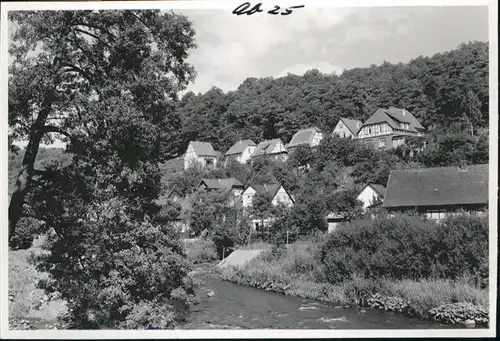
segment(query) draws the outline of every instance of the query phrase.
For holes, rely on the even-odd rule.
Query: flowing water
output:
[[[320,329],[434,329],[457,328],[457,326],[444,325],[415,318],[407,317],[400,314],[367,308],[344,308],[318,301],[283,295],[223,281],[215,276],[208,273],[206,267],[197,267],[194,275],[203,282],[197,292],[200,299],[200,304],[193,307],[185,324],[181,325],[179,329]],[[213,296],[206,295],[213,290]]]

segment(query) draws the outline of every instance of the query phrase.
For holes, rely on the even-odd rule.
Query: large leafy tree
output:
[[[50,253],[42,256],[41,267],[52,275],[45,285],[47,291],[58,290],[69,305],[68,320],[72,328],[165,328],[173,326],[182,316],[178,313],[194,298],[193,285],[188,275],[189,267],[178,235],[154,203],[161,189],[158,163],[177,152],[175,148],[177,119],[173,111],[177,92],[184,88],[193,75],[193,70],[185,61],[188,49],[194,46],[192,25],[184,16],[156,11],[13,12],[10,19],[17,25],[11,50],[15,57],[9,81],[9,119],[15,139],[29,139],[9,209],[9,224],[12,231],[22,213],[33,215],[55,233],[47,245]],[[49,132],[57,132],[66,137],[66,151],[73,155],[72,162],[62,168],[54,165],[41,172],[36,172],[33,165],[41,140],[50,139]],[[40,52],[30,58],[26,51],[36,45]]]
[[[147,155],[156,158],[164,158],[178,153],[176,139],[180,121],[173,113],[173,104],[177,95],[194,76],[194,69],[185,62],[188,49],[194,47],[193,32],[190,22],[183,16],[155,11],[65,11],[11,12],[8,17],[14,27],[10,51],[13,61],[9,69],[9,141],[11,145],[16,140],[24,140],[28,142],[9,206],[9,231],[11,236],[22,214],[26,196],[32,186],[33,177],[37,174],[34,164],[41,142],[52,142],[54,135],[69,143],[69,151],[77,153],[92,143],[89,137],[99,131],[103,134],[111,124],[122,124],[124,120],[110,118],[105,111],[96,111],[96,106],[106,98],[127,98],[127,106],[137,109],[135,119],[148,123],[142,129],[152,129],[156,132],[155,139],[149,142],[154,146]],[[139,137],[143,130],[129,131],[129,136],[118,135],[119,139],[113,143],[120,143],[125,157],[132,158],[140,152],[127,143],[133,137]]]

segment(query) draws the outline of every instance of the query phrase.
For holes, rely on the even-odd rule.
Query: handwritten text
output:
[[[262,3],[260,3],[253,5],[249,2],[245,2],[236,8],[231,12],[236,15],[251,15],[257,13],[267,12],[268,14],[275,15],[290,15],[293,11],[291,10],[305,7],[305,5],[301,5],[291,6],[286,8],[282,8],[278,5],[274,5],[272,9],[268,10],[263,9]]]

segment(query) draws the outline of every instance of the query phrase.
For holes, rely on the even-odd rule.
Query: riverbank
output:
[[[322,280],[321,265],[314,259],[314,253],[317,243],[311,242],[293,244],[278,256],[273,256],[271,251],[266,253],[242,267],[231,267],[218,271],[223,280],[264,290],[302,298],[312,299],[332,303],[340,307],[346,308],[351,306],[368,307],[401,313],[405,315],[444,323],[483,327],[488,326],[488,291],[484,289],[479,289],[469,283],[466,278],[457,281],[445,280],[422,280],[418,281],[385,279],[373,280],[357,276],[338,284],[334,285]]]

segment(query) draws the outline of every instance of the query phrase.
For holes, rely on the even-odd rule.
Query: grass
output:
[[[343,305],[357,305],[362,303],[365,298],[378,293],[386,297],[399,297],[408,303],[417,315],[423,318],[430,318],[429,310],[447,304],[466,302],[488,310],[488,289],[478,289],[468,277],[455,281],[442,279],[404,280],[384,279],[367,279],[356,275],[349,279],[335,285],[327,283],[322,273],[322,266],[318,260],[317,254],[319,250],[321,237],[317,237],[295,243],[290,245],[280,252],[267,251],[241,268],[226,268],[221,271],[221,277],[225,280],[266,290],[278,292],[288,295],[330,302]]]
[[[45,294],[44,290],[37,288],[37,284],[39,280],[45,278],[47,274],[39,272],[31,260],[34,256],[45,251],[40,247],[43,243],[43,238],[34,241],[33,246],[26,250],[9,251],[9,294],[13,299],[9,304],[9,318],[14,319],[22,319],[29,318],[50,320],[54,320],[61,313],[66,312],[66,305],[64,301],[60,300],[49,301],[44,304],[40,305],[40,302],[44,300]]]
[[[213,242],[211,240],[197,239],[190,239],[185,242],[185,245],[187,254],[187,258],[194,264],[210,262],[217,260],[218,258]]]

